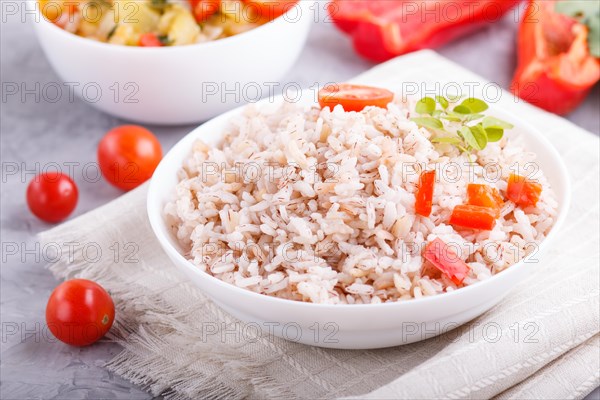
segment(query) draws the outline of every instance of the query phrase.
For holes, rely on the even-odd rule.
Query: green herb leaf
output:
[[[464,122],[469,122],[477,120],[482,118],[485,116],[482,114],[470,114],[465,117]]]
[[[448,108],[449,104],[449,102],[445,97],[441,96],[436,96],[435,98],[436,100],[444,110]]]
[[[504,129],[500,128],[492,127],[488,127],[490,128],[485,128],[485,131],[487,135],[487,138],[488,142],[497,142],[501,140],[503,136],[504,132]]]
[[[163,46],[169,46],[173,44],[173,40],[170,39],[168,35],[160,35],[157,37]]]
[[[415,107],[415,111],[419,114],[427,114],[431,115],[436,108],[436,103],[434,99],[429,97],[424,97],[417,102]]]
[[[572,17],[576,19],[587,26],[589,30],[588,37],[588,44],[590,53],[595,57],[600,57],[600,8],[597,1],[572,0],[568,1],[558,1],[555,5],[555,11],[559,13]]]
[[[167,4],[167,0],[151,0],[150,5],[153,8],[159,11],[164,11],[168,3]]]
[[[482,150],[487,146],[488,142],[487,134],[482,125],[478,124],[469,128],[475,139],[477,143],[477,145],[475,146],[471,146],[479,150]]]
[[[458,105],[454,107],[453,110],[455,113],[467,115],[472,113],[471,109],[463,105]]]
[[[460,138],[456,137],[435,137],[437,138],[432,138],[431,141],[433,143],[444,143],[457,144],[462,143],[462,140]]]
[[[456,102],[462,98],[464,96],[460,95],[447,95],[447,99],[452,103]]]
[[[107,40],[109,40],[115,33],[118,27],[118,24],[114,24],[116,25],[108,32],[107,36]]]
[[[469,127],[465,126],[462,126],[458,131],[465,141],[468,146],[475,149],[478,149],[478,143]]]
[[[411,121],[415,122],[419,127],[422,127],[434,129],[443,129],[443,123],[438,119],[431,117],[417,117],[415,118],[411,118]]]
[[[450,102],[442,96],[435,96],[435,100],[429,97],[422,98],[416,105],[416,112],[424,116],[411,118],[419,127],[428,129],[434,132],[434,136],[431,140],[432,143],[440,143],[451,144],[464,153],[472,160],[471,152],[483,150],[489,142],[496,142],[502,139],[505,130],[514,128],[512,124],[497,118],[484,115],[482,112],[488,109],[488,105],[482,100],[474,98],[468,98],[461,103],[453,107],[453,111],[448,109]],[[450,131],[446,131],[441,120],[446,120],[456,123],[449,126]],[[457,130],[453,131],[455,126]]]
[[[489,128],[512,129],[514,126],[507,122],[497,118],[489,116],[486,116],[483,120],[482,122],[483,126],[486,130]]]
[[[472,113],[479,113],[484,111],[488,109],[489,108],[487,104],[482,100],[475,98],[467,98],[460,104],[463,106],[467,107],[471,112]]]
[[[441,115],[440,118],[453,122],[459,122],[463,120],[459,117],[460,116],[450,114],[446,114],[448,115]]]

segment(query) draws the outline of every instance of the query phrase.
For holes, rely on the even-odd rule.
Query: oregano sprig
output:
[[[415,111],[419,116],[410,119],[419,126],[430,130],[434,135],[430,142],[437,143],[447,143],[455,146],[463,152],[468,153],[484,149],[489,142],[496,142],[502,139],[505,130],[512,129],[513,125],[495,117],[482,114],[489,108],[485,101],[475,98],[468,98],[457,104],[457,99],[448,99],[442,96],[425,97],[416,102]],[[443,120],[456,123],[456,131],[448,131],[444,125]]]

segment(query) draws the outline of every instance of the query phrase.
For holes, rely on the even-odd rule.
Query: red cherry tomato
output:
[[[143,127],[131,125],[126,125],[115,128],[107,133],[101,141],[98,148],[98,161],[103,176],[113,185],[123,190],[130,190],[140,185],[149,179],[158,165],[162,157],[161,145],[155,136],[149,131]]]
[[[269,21],[274,19],[282,15],[291,9],[299,0],[243,0],[250,7],[255,8],[260,17],[265,20]]]
[[[65,343],[76,346],[85,346],[96,342],[106,334],[113,324],[115,313],[114,303],[106,290],[96,283],[85,279],[74,279],[62,283],[53,291],[49,299],[46,310],[46,321],[49,329],[56,338]]]
[[[26,196],[29,208],[34,215],[42,220],[52,223],[60,222],[69,216],[75,208],[78,200],[78,192],[76,184],[66,175],[60,172],[51,171],[37,175],[28,185]]]
[[[382,108],[386,108],[388,103],[392,102],[394,94],[388,90],[384,89],[366,86],[350,84],[329,84],[319,91],[318,97],[321,108],[328,107],[332,109],[337,105],[341,104],[346,112],[353,111],[359,112],[368,106],[374,106]]]
[[[138,45],[142,47],[162,47],[163,45],[161,41],[159,39],[156,34],[152,33],[145,33],[140,36],[139,40]]]

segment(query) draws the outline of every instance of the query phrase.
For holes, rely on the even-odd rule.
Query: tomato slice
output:
[[[423,257],[434,265],[438,269],[452,280],[456,285],[460,285],[469,272],[470,268],[465,262],[461,260],[451,247],[442,240],[438,238],[436,238],[425,247]]]
[[[542,190],[542,186],[538,183],[516,174],[511,174],[508,179],[507,194],[508,199],[520,206],[524,207],[535,206],[539,200]]]
[[[216,13],[220,9],[221,5],[221,0],[189,0],[191,5],[192,11],[197,22],[203,22],[210,17]]]
[[[415,209],[416,213],[425,217],[428,217],[431,213],[435,179],[435,171],[423,171],[420,176],[418,189],[416,194]]]
[[[250,7],[256,8],[257,13],[259,14],[262,19],[269,21],[279,17],[287,12],[298,3],[298,0],[244,0],[244,2]]]
[[[351,111],[360,112],[366,107],[371,106],[386,108],[389,103],[393,101],[394,95],[391,91],[385,89],[359,85],[349,84],[329,84],[320,90],[318,95],[319,103],[322,108],[329,107],[332,109],[337,105],[341,105],[347,112]]]
[[[152,33],[145,33],[140,36],[139,40],[138,45],[142,47],[162,47],[162,44],[156,34]]]
[[[461,227],[466,228],[480,230],[491,230],[495,225],[497,217],[497,210],[493,208],[470,205],[458,205],[453,210],[450,219],[450,224]]]
[[[467,188],[467,196],[468,198],[467,203],[470,205],[485,207],[491,208],[497,210],[497,218],[499,217],[500,211],[504,203],[504,201],[497,189],[488,185],[482,184],[476,184],[470,183]]]

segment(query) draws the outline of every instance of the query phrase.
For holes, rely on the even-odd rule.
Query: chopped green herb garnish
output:
[[[116,24],[109,32],[107,36],[107,40],[109,40],[115,33],[118,27],[118,24]]]
[[[151,0],[150,5],[153,8],[159,11],[164,11],[164,10],[168,4],[167,0]]]
[[[159,41],[160,41],[163,46],[168,46],[172,44],[174,42],[170,39],[169,39],[168,35],[160,35],[158,36],[157,37]]]
[[[420,115],[411,119],[416,124],[431,131],[434,135],[430,142],[435,143],[445,143],[453,145],[463,152],[467,153],[482,150],[491,142],[496,142],[502,139],[505,130],[512,129],[514,125],[495,117],[487,116],[482,113],[490,108],[485,101],[475,98],[468,98],[450,108],[452,103],[459,100],[456,96],[452,101],[440,96],[434,98],[426,97],[419,100],[415,107],[415,112]],[[442,120],[458,123],[456,127],[450,126],[450,130],[446,129]]]

